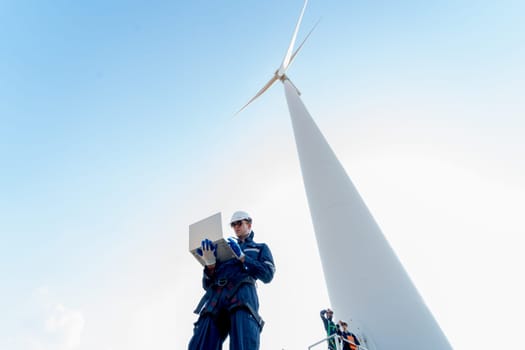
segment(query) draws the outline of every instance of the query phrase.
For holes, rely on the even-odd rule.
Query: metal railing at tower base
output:
[[[330,339],[335,338],[335,340],[336,350],[342,350],[342,341],[353,345],[359,350],[368,350],[367,348],[361,345],[357,345],[354,343],[337,335],[338,334],[333,334],[333,335],[318,341],[312,344],[308,347],[308,350],[310,350],[315,347],[319,345],[329,341]]]

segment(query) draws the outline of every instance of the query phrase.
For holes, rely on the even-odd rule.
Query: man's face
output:
[[[333,315],[333,312],[329,311],[326,313],[328,319],[331,319]]]
[[[237,238],[242,239],[246,238],[251,231],[251,224],[244,220],[242,220],[231,223],[231,227],[232,227],[237,237]]]

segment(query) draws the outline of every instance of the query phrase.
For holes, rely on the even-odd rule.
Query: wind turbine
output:
[[[237,113],[241,111],[266,91],[278,80],[283,83],[290,115],[306,193],[331,304],[338,314],[349,320],[354,329],[365,339],[367,348],[371,350],[393,349],[436,350],[452,349],[449,342],[427,307],[338,159],[302,102],[299,91],[285,74],[311,32],[297,49],[293,51],[297,35],[308,1],[305,0],[285,57],[271,79]],[[352,276],[344,280],[340,276]],[[348,246],[354,247],[349,254]]]
[[[308,0],[305,0],[300,16],[297,23],[288,48],[285,56],[279,68],[275,72],[273,77],[257,92],[255,96],[250,99],[240,110],[235,113],[236,114],[240,113],[243,110],[256,99],[266,92],[275,82],[279,80],[283,82],[287,81],[293,86],[296,91],[298,95],[301,95],[299,91],[288,78],[285,73],[304,44],[319,22],[319,20],[310,31],[302,42],[294,52],[293,50],[298,32],[307,4]]]

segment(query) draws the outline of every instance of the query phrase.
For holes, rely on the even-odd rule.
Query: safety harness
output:
[[[264,321],[252,306],[237,299],[236,294],[239,288],[244,284],[250,284],[255,285],[255,279],[252,277],[247,275],[237,281],[232,279],[220,278],[208,287],[203,297],[202,297],[194,311],[195,314],[200,314],[201,317],[206,314],[211,314],[212,317],[217,317],[219,311],[217,306],[222,295],[222,297],[231,304],[228,308],[228,312],[241,308],[247,309],[259,325],[261,332],[264,325]]]

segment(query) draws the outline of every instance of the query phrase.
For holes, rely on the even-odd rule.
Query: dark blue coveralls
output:
[[[206,292],[194,312],[200,315],[194,326],[194,333],[188,347],[189,350],[220,350],[225,339],[230,334],[230,350],[258,350],[260,335],[264,322],[258,313],[259,303],[255,285],[257,279],[268,284],[273,278],[275,270],[272,254],[267,245],[263,243],[256,243],[252,240],[255,232],[251,231],[248,237],[239,244],[245,255],[244,263],[236,259],[232,259],[225,262],[217,261],[214,274],[209,276],[206,267],[204,270],[202,284]]]

